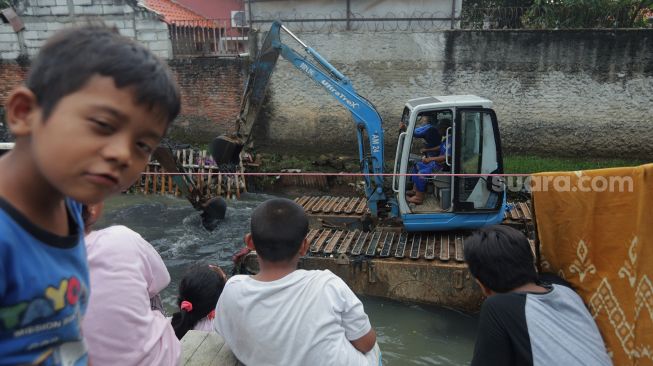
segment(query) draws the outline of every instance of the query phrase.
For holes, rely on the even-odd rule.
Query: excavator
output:
[[[384,133],[381,117],[372,103],[356,92],[350,80],[313,49],[307,45],[279,22],[274,22],[265,39],[246,86],[239,121],[237,137],[220,137],[213,145],[213,151],[229,151],[238,153],[251,139],[252,129],[264,97],[271,74],[280,55],[306,76],[324,89],[351,113],[357,132],[359,160],[365,183],[366,204],[372,217],[399,217],[406,231],[441,231],[461,229],[472,229],[502,222],[507,205],[505,191],[500,184],[492,184],[491,176],[503,174],[503,167],[498,125],[496,115],[489,100],[472,95],[432,96],[413,99],[406,102],[401,121],[408,128],[399,135],[395,157],[394,173],[390,191],[387,186],[384,175]],[[440,118],[453,118],[453,126],[447,131],[446,138],[451,139],[452,153],[445,161],[448,172],[454,175],[430,177],[434,192],[423,205],[412,206],[406,201],[404,193],[408,185],[410,169],[420,157],[414,153],[420,145],[412,135],[421,116]],[[299,53],[281,40],[281,31],[285,33],[302,46],[308,57]],[[216,161],[225,161],[225,153],[214,154]]]
[[[481,303],[481,293],[471,279],[464,263],[463,242],[469,230],[502,222],[525,228],[530,226],[530,211],[526,204],[508,206],[505,185],[497,177],[504,173],[498,122],[490,100],[472,95],[429,96],[407,100],[400,120],[406,129],[398,138],[391,182],[387,182],[384,173],[384,132],[381,116],[372,103],[356,92],[350,80],[320,55],[279,22],[274,22],[263,42],[246,84],[242,101],[237,133],[232,136],[220,136],[212,143],[211,152],[217,162],[226,163],[236,161],[241,150],[248,147],[270,78],[280,55],[301,73],[321,87],[351,113],[356,129],[360,164],[365,184],[365,198],[317,196],[295,199],[319,225],[309,231],[310,253],[302,260],[301,267],[309,269],[329,269],[344,279],[356,292],[390,298],[442,305],[472,311]],[[422,117],[435,121],[446,119],[452,122],[444,137],[451,149],[444,163],[446,174],[428,174],[428,194],[422,205],[410,204],[406,198],[411,169],[422,157],[418,154],[421,143],[412,135]],[[374,225],[368,230],[352,229],[351,221],[368,216]],[[245,258],[239,267],[255,273],[255,260]],[[282,33],[301,46],[303,54],[281,40]]]

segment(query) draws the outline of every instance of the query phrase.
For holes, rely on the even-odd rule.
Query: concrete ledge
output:
[[[182,338],[182,353],[180,365],[184,366],[188,365],[217,366],[245,366],[239,362],[226,344],[221,336],[213,332],[207,332],[191,330]]]

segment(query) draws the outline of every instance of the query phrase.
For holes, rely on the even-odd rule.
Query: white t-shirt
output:
[[[367,334],[372,328],[361,302],[343,281],[328,270],[297,270],[278,280],[269,282],[262,282],[245,275],[234,276],[228,280],[218,302],[215,323],[215,330],[224,337],[226,342],[240,361],[249,366],[278,365],[290,366],[349,365],[369,365],[367,357],[354,348],[350,342]]]

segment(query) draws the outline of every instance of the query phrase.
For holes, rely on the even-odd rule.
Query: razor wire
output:
[[[301,32],[331,33],[344,31],[359,32],[417,32],[438,31],[452,29],[487,30],[496,29],[568,29],[589,28],[593,29],[618,28],[641,28],[653,26],[653,14],[650,9],[619,5],[600,7],[591,7],[559,4],[525,7],[483,7],[469,6],[450,11],[427,12],[423,11],[401,12],[389,12],[382,16],[340,11],[333,11],[329,13],[260,13],[253,15],[250,24],[255,28],[265,29],[268,24],[277,19],[290,25],[294,31]]]

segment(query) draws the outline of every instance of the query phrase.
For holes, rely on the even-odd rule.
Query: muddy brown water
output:
[[[183,199],[161,196],[121,195],[107,201],[104,215],[98,224],[97,228],[118,224],[127,226],[139,233],[155,247],[164,260],[172,278],[171,284],[163,291],[163,301],[169,313],[175,311],[176,291],[181,275],[187,266],[198,261],[221,265],[228,274],[232,269],[231,256],[243,246],[243,237],[248,230],[251,211],[261,202],[273,196],[254,194],[247,194],[237,201],[228,201],[227,217],[215,231],[209,233],[201,226],[199,214]],[[410,304],[369,297],[361,297],[372,324],[376,331],[383,356],[384,365],[468,365],[473,351],[473,343],[476,335],[477,317],[447,309]]]

